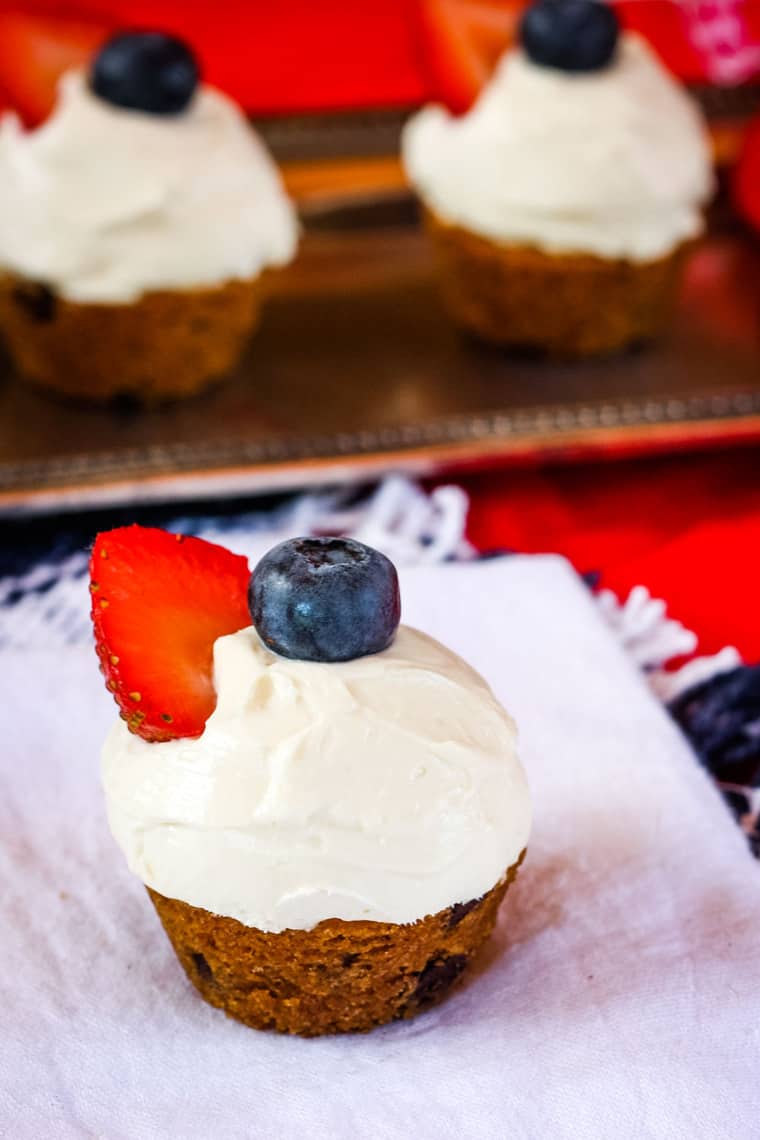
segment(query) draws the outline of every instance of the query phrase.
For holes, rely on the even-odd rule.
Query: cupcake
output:
[[[455,323],[484,340],[572,357],[611,351],[656,336],[667,323],[686,250],[703,229],[702,210],[712,191],[712,173],[706,131],[696,106],[639,36],[620,32],[614,10],[596,0],[539,0],[523,16],[519,47],[507,52],[471,111],[457,119],[437,105],[422,110],[407,125],[402,141],[406,171],[420,198],[436,252],[443,299]]]
[[[102,771],[110,826],[131,870],[142,880],[187,977],[206,1001],[249,1026],[308,1036],[363,1030],[422,1011],[447,994],[491,933],[500,903],[522,860],[530,826],[530,799],[516,751],[515,726],[482,678],[446,647],[417,630],[400,625],[396,571],[383,555],[351,539],[298,539],[281,544],[262,559],[250,579],[246,560],[206,542],[135,526],[98,535],[91,559],[93,618],[100,664],[122,713],[103,746]]]
[[[0,329],[19,371],[31,381],[70,397],[101,401],[125,394],[149,403],[191,395],[233,368],[258,319],[263,271],[289,262],[297,248],[297,222],[272,160],[236,105],[220,92],[199,83],[195,58],[182,42],[160,33],[121,33],[104,44],[88,75],[74,70],[62,77],[57,105],[48,122],[27,133],[12,113],[0,125]]]

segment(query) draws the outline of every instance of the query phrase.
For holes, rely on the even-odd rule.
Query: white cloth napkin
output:
[[[99,744],[114,714],[90,651],[81,648],[0,655],[3,698],[0,890],[0,1133],[14,1140],[273,1138],[369,1138],[557,1140],[744,1138],[760,1132],[760,876],[733,821],[686,745],[607,632],[581,584],[558,558],[515,558],[473,565],[410,569],[403,575],[404,618],[447,641],[484,673],[518,721],[535,807],[535,831],[526,861],[480,967],[446,1003],[415,1020],[359,1036],[306,1041],[251,1031],[203,1004],[184,978],[140,884],[131,877],[106,828],[98,775]]]

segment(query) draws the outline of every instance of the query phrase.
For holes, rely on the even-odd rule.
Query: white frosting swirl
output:
[[[384,653],[334,665],[288,660],[267,650],[253,628],[216,640],[214,655],[218,704],[200,738],[149,745],[117,721],[103,748],[102,769],[110,824],[133,872],[159,892],[266,931],[310,928],[327,917],[405,923],[482,895],[499,882],[527,843],[531,808],[524,774],[516,755],[516,728],[482,678],[452,652],[418,631],[404,626]]]
[[[713,185],[708,140],[698,109],[640,36],[622,35],[614,63],[598,72],[573,74],[535,64],[520,50],[509,51],[470,112],[456,119],[441,107],[429,106],[409,121],[403,137],[403,154],[408,175],[420,196],[442,219],[498,242],[532,245],[548,253],[584,252],[607,258],[656,259],[701,232],[701,205],[709,198]]]
[[[234,103],[213,88],[201,87],[184,113],[167,117],[114,107],[91,93],[82,73],[72,71],[62,78],[57,107],[47,123],[27,133],[13,113],[4,116],[0,125],[0,265],[32,279],[47,282],[72,301],[125,303],[150,290],[188,288],[255,276],[266,266],[284,264],[294,256],[298,234],[297,221],[271,158]]]

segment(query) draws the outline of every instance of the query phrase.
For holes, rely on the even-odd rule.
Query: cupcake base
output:
[[[102,402],[126,395],[149,405],[193,395],[233,368],[258,320],[260,300],[260,278],[229,281],[216,286],[148,292],[134,302],[122,304],[81,303],[62,298],[45,285],[6,273],[0,280],[0,328],[17,369],[25,378],[47,389],[72,399]]]
[[[686,247],[682,245],[664,258],[646,262],[602,258],[589,254],[548,254],[534,247],[496,243],[457,226],[447,224],[429,210],[425,222],[434,242],[444,303],[454,322],[483,340],[496,344],[540,350],[550,355],[573,358],[611,352],[658,337],[668,323],[676,296]]]
[[[493,930],[499,906],[524,857],[524,852],[502,880],[484,896],[405,925],[365,921],[326,920],[309,931],[293,930],[270,934],[147,889],[156,911],[189,979],[207,1002],[249,1026],[305,1036],[364,1031],[395,1019],[410,1018],[445,997]]]

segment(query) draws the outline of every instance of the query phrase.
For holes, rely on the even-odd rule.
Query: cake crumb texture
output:
[[[258,320],[260,301],[260,277],[228,281],[217,286],[148,292],[134,302],[109,304],[70,301],[45,285],[9,273],[0,277],[0,328],[18,371],[33,383],[72,399],[101,402],[124,396],[152,405],[192,395],[234,368]]]
[[[451,318],[464,329],[486,341],[501,345],[538,349],[552,356],[573,358],[613,352],[633,344],[649,341],[660,335],[669,322],[675,302],[686,245],[682,245],[663,258],[645,262],[603,258],[589,254],[551,254],[529,246],[496,243],[458,226],[448,224],[427,210],[426,223],[434,244],[442,297]]]
[[[177,900],[147,889],[166,932],[190,981],[209,1003],[251,1027],[307,1036],[364,1031],[395,1019],[410,1018],[439,1001],[451,990],[493,930],[500,904],[522,861],[524,851],[503,880],[478,900],[461,903],[407,925],[365,921],[324,920],[311,930],[288,930],[270,934]]]

